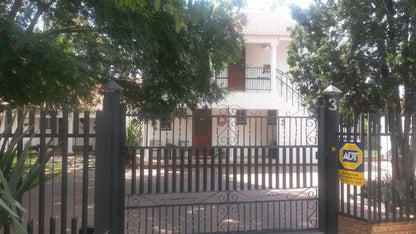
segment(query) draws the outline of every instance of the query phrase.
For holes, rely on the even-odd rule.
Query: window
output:
[[[246,110],[237,110],[236,113],[236,124],[240,124],[242,125],[247,123]]]
[[[268,125],[276,125],[277,123],[277,110],[269,110],[267,111],[268,119],[267,121]]]
[[[166,131],[167,131],[171,130],[172,126],[171,128],[171,119],[168,117],[162,117],[160,120],[160,129]]]

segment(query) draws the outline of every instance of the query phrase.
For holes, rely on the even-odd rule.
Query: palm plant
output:
[[[28,151],[30,150],[30,144],[32,137],[26,143],[22,150],[19,150],[19,142],[23,142],[23,137],[29,133],[33,126],[28,129],[24,130],[23,123],[23,118],[17,121],[17,126],[13,135],[12,133],[13,125],[15,121],[15,116],[13,120],[4,127],[4,131],[0,135],[1,142],[0,155],[0,225],[2,226],[9,222],[16,233],[26,233],[26,231],[21,224],[18,211],[25,211],[19,202],[20,202],[25,191],[29,190],[31,185],[49,160],[54,150],[50,152],[43,158],[39,157],[34,163],[31,163],[29,170],[25,170],[24,167],[27,160]],[[0,119],[0,126],[2,126],[2,119]],[[52,141],[48,142],[49,147]]]
[[[133,119],[128,122],[126,129],[126,145],[129,147],[136,147],[141,145],[142,143],[143,138],[142,133],[143,122],[140,121],[136,119]],[[133,153],[130,151],[127,156],[127,162],[132,162],[133,160]]]
[[[126,129],[126,136],[127,146],[140,146],[142,142],[142,131],[143,123],[140,121],[136,119],[134,119],[130,121],[129,122]]]

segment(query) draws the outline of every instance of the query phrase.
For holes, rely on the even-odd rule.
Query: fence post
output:
[[[325,171],[325,116],[325,106],[320,106],[318,114],[318,193],[319,203],[318,207],[319,217],[319,225],[320,231],[324,233],[326,229],[326,216],[325,209],[326,202]]]
[[[102,112],[97,113],[96,144],[96,151],[95,180],[96,184],[95,195],[95,210],[94,233],[124,233],[124,171],[125,153],[123,153],[125,136],[125,111],[122,105],[120,104],[122,88],[114,81],[110,81],[102,87],[104,93],[103,108]]]
[[[337,233],[338,231],[337,217],[339,206],[339,186],[338,163],[338,158],[337,156],[339,140],[339,125],[340,121],[339,108],[339,95],[343,92],[331,85],[321,92],[325,98],[325,109],[320,111],[320,117],[319,124],[325,123],[319,134],[320,139],[325,139],[320,144],[319,151],[321,149],[319,159],[319,181],[319,206],[320,230],[326,233]]]

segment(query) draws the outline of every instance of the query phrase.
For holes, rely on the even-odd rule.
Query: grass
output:
[[[62,174],[62,165],[61,156],[57,157],[53,156],[47,163],[45,166],[45,181],[47,181],[58,175]],[[73,156],[69,156],[68,159],[68,170],[73,170],[74,168],[77,170],[82,169],[83,163],[83,156],[81,155],[75,155]],[[30,170],[30,166],[34,164],[38,157],[38,155],[31,155],[29,156],[28,156],[26,161],[24,165],[24,170],[26,173]],[[90,156],[88,162],[88,166],[90,169],[95,167],[95,157]],[[34,181],[30,188],[32,189],[33,188],[39,185],[39,176],[37,176]]]
[[[45,167],[45,181],[47,181],[52,178],[62,173],[62,162],[54,160],[56,158],[52,157],[51,158],[46,164]],[[23,167],[23,170],[27,173],[28,173],[31,167],[36,161],[38,157],[37,155],[30,155],[32,156],[28,156]],[[39,185],[39,182],[40,178],[38,175],[34,180],[30,187],[30,189],[31,189]]]

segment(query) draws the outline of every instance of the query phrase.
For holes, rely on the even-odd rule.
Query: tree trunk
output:
[[[415,137],[410,138],[411,131],[411,116],[407,114],[402,118],[401,114],[390,110],[389,115],[389,133],[391,134],[392,158],[392,179],[401,181],[404,180],[411,182],[414,177],[414,158],[415,146],[414,142],[416,142]],[[414,124],[412,127],[414,130],[416,127]],[[411,147],[410,140],[412,140],[412,149]],[[416,119],[412,121],[415,123]]]

